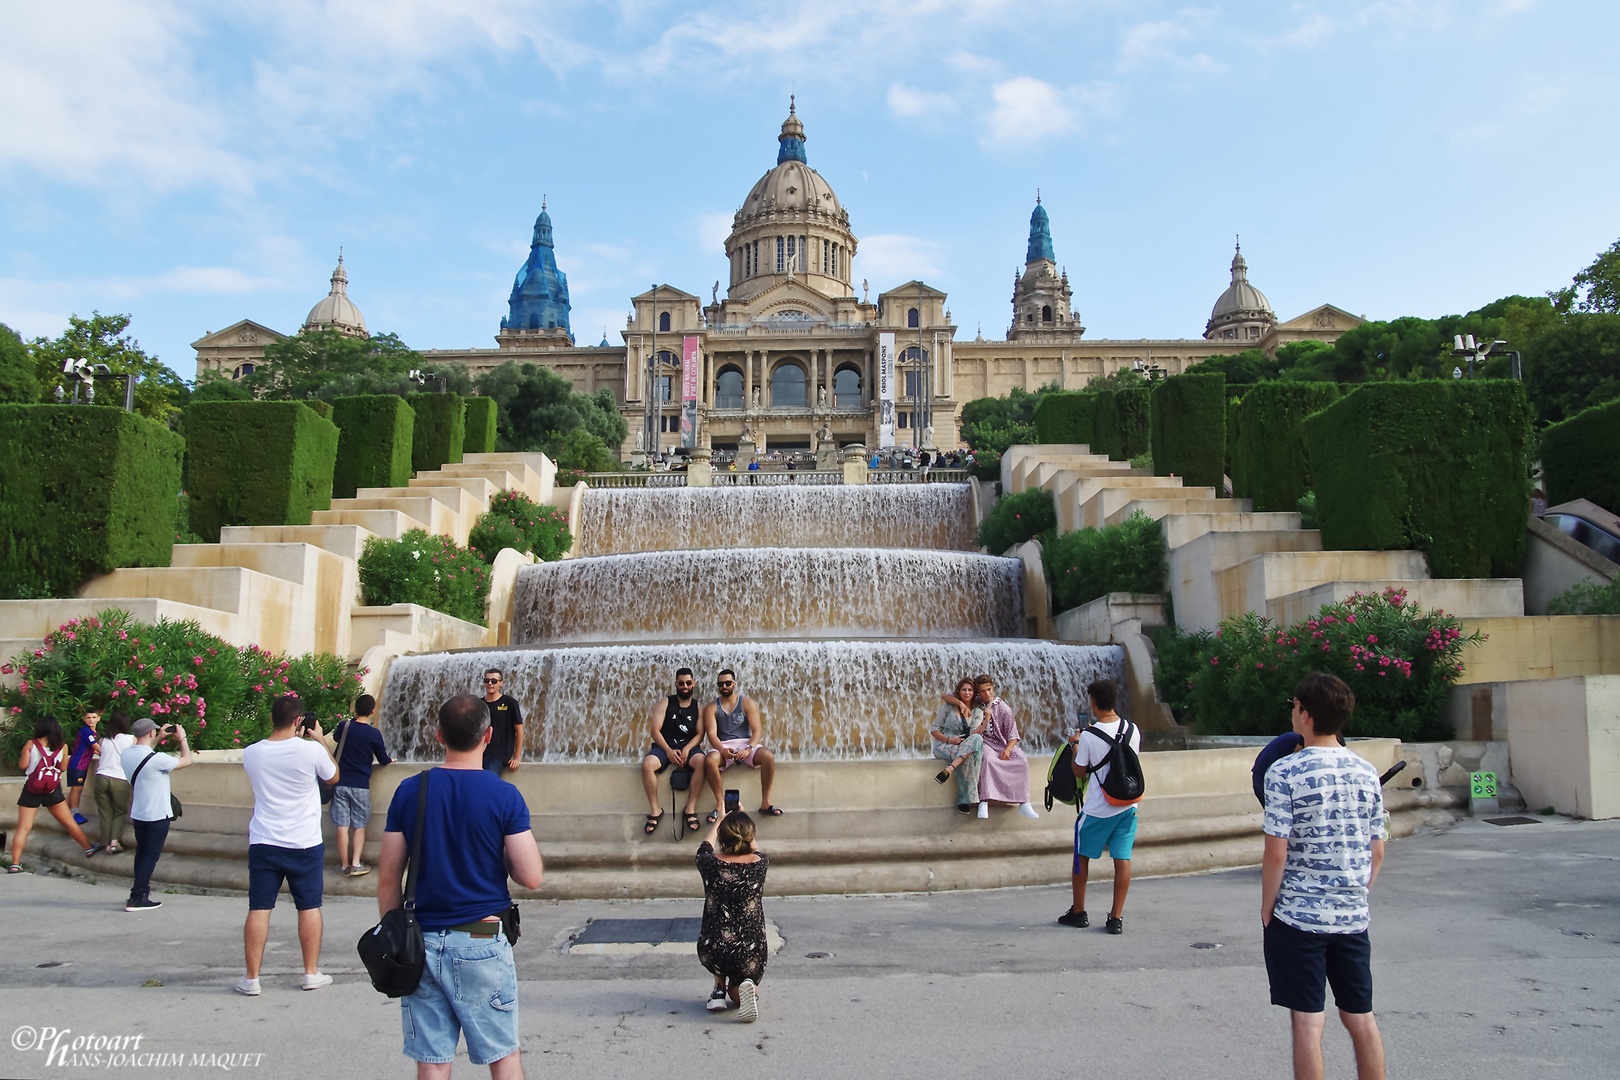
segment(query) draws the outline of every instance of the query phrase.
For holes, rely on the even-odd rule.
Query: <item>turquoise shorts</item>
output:
[[[1074,873],[1079,873],[1080,858],[1091,859],[1101,858],[1106,847],[1115,860],[1127,860],[1131,858],[1137,824],[1137,808],[1133,806],[1117,815],[1105,817],[1083,815],[1076,820]]]

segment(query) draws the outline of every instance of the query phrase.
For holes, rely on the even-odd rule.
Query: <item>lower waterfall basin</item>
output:
[[[1022,565],[1019,560],[958,551],[762,547],[743,550],[679,550],[588,557],[523,567],[517,580],[513,639],[519,645],[734,640],[753,636],[802,640],[860,637],[981,639],[1014,637],[1022,632],[1024,613]]]
[[[927,728],[957,680],[988,673],[1018,722],[1025,751],[1032,756],[1050,751],[1079,720],[1087,705],[1086,687],[1097,678],[1123,679],[1125,654],[1119,645],[1081,646],[1031,639],[986,641],[824,641],[679,643],[639,645],[483,649],[399,657],[389,667],[381,704],[381,729],[392,754],[406,761],[440,758],[435,732],[438,705],[458,693],[479,694],[481,674],[490,667],[503,671],[506,692],[518,700],[525,716],[525,761],[637,762],[651,743],[650,715],[672,691],[676,668],[693,668],[700,704],[714,701],[716,674],[725,667],[735,670],[741,691],[755,700],[761,712],[764,742],[782,759],[836,760],[926,756],[932,751]]]

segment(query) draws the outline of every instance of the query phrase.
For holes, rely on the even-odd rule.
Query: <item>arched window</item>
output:
[[[662,312],[659,316],[659,332],[668,332],[671,327],[670,313],[666,312]]]
[[[771,376],[771,406],[776,407],[795,407],[802,408],[806,406],[806,377],[804,369],[793,363],[783,363],[774,370]]]
[[[681,363],[679,355],[667,350],[659,350],[658,355],[658,360],[661,365],[665,365],[679,367]]]
[[[917,308],[909,308],[907,316],[907,328],[917,328],[919,325],[919,313]]]
[[[727,367],[719,373],[716,386],[716,409],[742,409],[744,405],[744,384],[742,372],[733,367]]]
[[[835,408],[860,408],[864,404],[862,394],[861,375],[858,369],[851,367],[838,369],[834,377],[834,386]]]
[[[1053,313],[1050,305],[1044,305],[1042,308],[1042,321],[1046,323],[1051,323],[1053,320]]]
[[[234,377],[239,378],[243,376],[250,375],[257,369],[254,363],[244,363],[238,369]]]

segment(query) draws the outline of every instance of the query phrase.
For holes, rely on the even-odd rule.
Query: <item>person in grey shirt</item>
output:
[[[132,783],[128,817],[133,827],[137,847],[134,863],[134,880],[125,911],[136,912],[159,908],[163,903],[150,897],[150,881],[166,842],[171,820],[171,797],[170,772],[193,764],[193,756],[184,728],[179,725],[158,726],[150,717],[135,720],[132,730],[136,742],[123,751],[120,764]],[[155,752],[155,744],[176,737],[181,753],[177,755]]]
[[[770,817],[781,817],[784,811],[770,803],[770,793],[774,779],[775,765],[773,752],[763,746],[762,721],[757,704],[738,690],[735,672],[724,668],[717,677],[718,698],[703,707],[702,718],[707,737],[716,752],[709,755],[705,763],[718,805],[709,818],[710,823],[717,821],[723,812],[720,774],[739,761],[759,771],[761,784],[760,814]]]

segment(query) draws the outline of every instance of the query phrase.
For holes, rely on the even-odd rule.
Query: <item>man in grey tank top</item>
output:
[[[760,814],[771,817],[782,816],[783,811],[769,801],[775,766],[773,753],[763,746],[762,723],[757,704],[738,690],[735,673],[730,669],[722,669],[717,678],[718,698],[703,707],[703,721],[709,742],[715,748],[707,763],[719,802],[721,782],[719,774],[738,762],[759,770],[761,783]],[[718,806],[716,813],[709,818],[713,822],[720,811]]]

